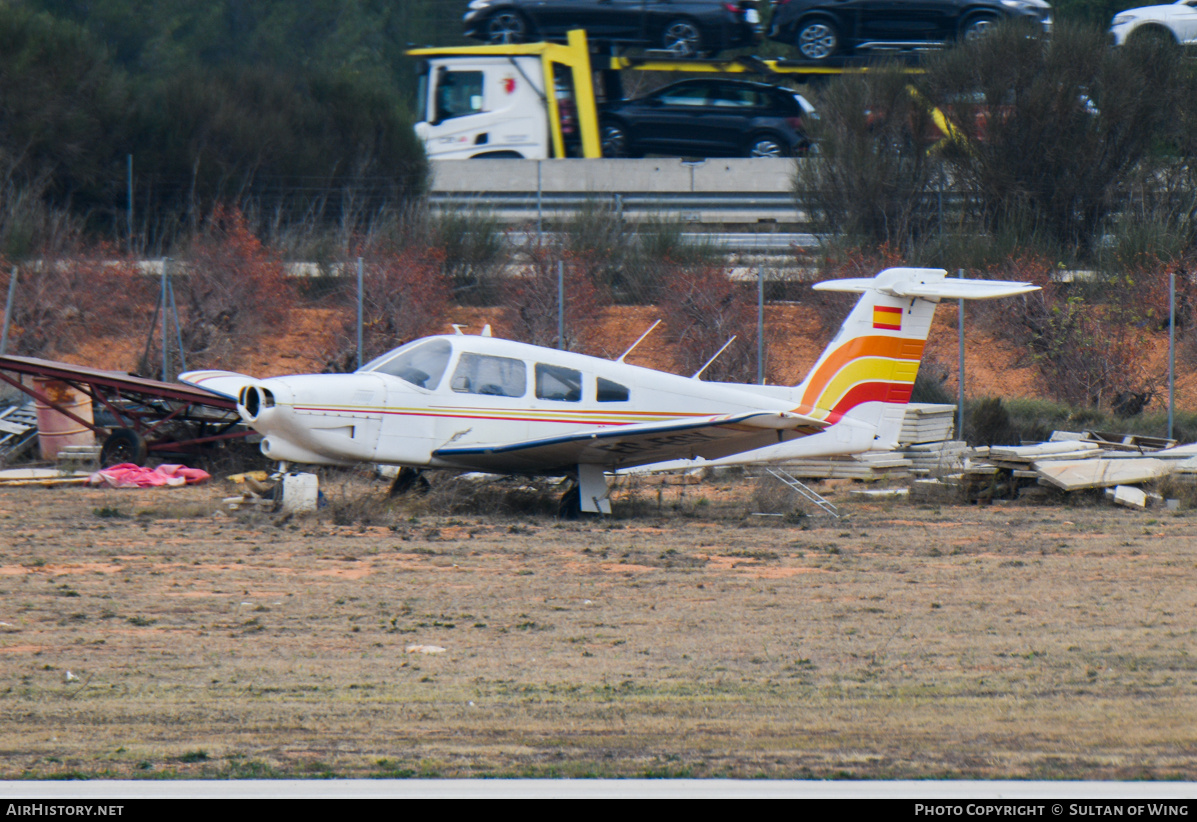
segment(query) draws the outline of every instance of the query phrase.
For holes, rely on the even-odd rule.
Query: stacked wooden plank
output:
[[[854,479],[867,481],[927,474],[939,475],[948,471],[958,470],[969,450],[966,443],[950,440],[957,410],[954,405],[911,403],[907,407],[899,437],[899,448],[890,452],[872,452],[851,456],[796,460],[784,463],[785,469],[795,477],[806,479]]]
[[[1118,503],[1140,508],[1160,496],[1135,487],[1169,475],[1183,482],[1197,483],[1197,443],[1179,446],[1171,439],[1088,431],[1078,432],[1054,431],[1049,442],[1026,445],[970,449],[963,443],[953,442],[907,445],[897,451],[912,462],[912,472],[938,478],[916,480],[911,487],[911,498],[926,501],[946,501],[960,498],[976,501],[1102,488]]]
[[[1163,446],[1172,445],[1173,441],[1156,438],[1104,434],[1055,432],[1049,442],[1019,446],[993,446],[984,461],[975,461],[957,477],[965,497],[974,500],[1020,496],[1055,489],[1067,492],[1099,488],[1119,488],[1123,505],[1130,496],[1138,498],[1139,494],[1126,489],[1167,476],[1190,477],[1197,482],[1197,444],[1159,450]]]
[[[911,462],[913,475],[939,477],[960,471],[974,452],[966,442],[951,439],[953,433],[957,409],[954,405],[913,403],[908,405],[900,434],[898,447],[895,452]]]
[[[6,462],[16,459],[28,447],[36,441],[37,431],[37,418],[34,402],[28,402],[0,408],[0,461]]]
[[[61,447],[54,459],[59,465],[83,466],[87,465],[98,466],[102,449],[101,445],[69,445]]]
[[[801,479],[852,479],[866,481],[907,477],[911,472],[911,462],[892,452],[867,452],[859,455],[793,460],[778,464],[794,477]]]
[[[1083,436],[1084,441],[1096,443],[1109,453],[1118,451],[1140,453],[1155,452],[1175,447],[1178,441],[1171,439],[1129,434],[1116,434],[1092,431],[1086,431]]]
[[[1171,476],[1178,481],[1185,483],[1197,483],[1197,456],[1190,456],[1186,458],[1176,461],[1171,461],[1172,471]]]
[[[90,472],[82,471],[67,471],[50,468],[16,468],[0,470],[0,486],[22,486],[33,485],[50,487],[67,484],[86,484]]]
[[[1021,480],[1009,469],[1004,469],[988,463],[975,463],[968,465],[959,476],[950,478],[958,481],[965,498],[971,501],[977,501],[1016,497]]]
[[[1102,447],[1094,443],[1082,441],[1065,441],[1063,442],[1050,442],[1019,446],[993,446],[989,449],[988,460],[992,465],[1013,470],[1030,470],[1035,463],[1062,460],[1079,460],[1092,459],[1102,456]]]
[[[894,452],[911,462],[911,472],[917,476],[942,476],[960,471],[964,468],[966,461],[976,456],[979,451],[968,446],[967,442],[952,440],[914,444],[899,447]]]
[[[912,502],[941,503],[955,502],[960,500],[962,495],[962,488],[961,475],[953,475],[942,478],[917,479],[911,484],[909,497]]]
[[[1126,459],[1060,460],[1034,463],[1041,484],[1054,486],[1065,491],[1131,485],[1157,479],[1172,472],[1165,461],[1151,458]]]
[[[945,404],[911,403],[907,405],[898,441],[900,445],[942,442],[951,439],[955,422],[956,406]]]

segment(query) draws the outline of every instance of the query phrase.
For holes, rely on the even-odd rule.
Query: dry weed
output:
[[[661,491],[662,516],[561,521],[548,517],[414,512],[437,492],[387,502],[384,483],[330,472],[322,484],[329,499],[370,502],[378,525],[332,515],[192,518],[224,490],[0,489],[6,547],[0,567],[0,650],[8,677],[0,688],[1,771],[9,779],[78,776],[193,778],[333,776],[596,776],[1193,779],[1197,772],[1190,723],[1177,720],[1197,712],[1197,668],[1191,660],[1194,547],[1186,517],[1101,507],[847,505],[852,518],[747,528],[754,486],[724,478],[698,486],[639,484],[630,489],[652,508]],[[450,505],[497,506],[493,498],[444,485]],[[133,516],[96,516],[107,507]]]

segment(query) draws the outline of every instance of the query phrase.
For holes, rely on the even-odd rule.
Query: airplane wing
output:
[[[185,384],[200,388],[216,395],[237,401],[241,389],[247,385],[254,384],[258,381],[253,377],[235,372],[212,370],[205,370],[181,373],[177,379]]]
[[[433,452],[432,456],[445,463],[478,470],[538,473],[550,473],[573,468],[580,464],[594,464],[613,469],[629,467],[673,459],[702,457],[712,459],[816,433],[829,424],[824,421],[786,411],[755,411],[732,415],[719,415],[658,423],[649,423],[588,429],[562,436],[511,443],[444,447]]]

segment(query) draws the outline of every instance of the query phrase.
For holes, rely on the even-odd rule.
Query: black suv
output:
[[[602,104],[599,111],[603,157],[637,157],[647,153],[680,156],[726,156],[779,157],[805,154],[811,145],[804,128],[804,118],[814,116],[813,108],[799,95],[787,89],[758,83],[719,79],[693,79],[672,84],[642,98]]]
[[[998,21],[1014,18],[1036,21],[1049,31],[1052,23],[1050,5],[1042,0],[776,0],[768,38],[796,47],[801,59],[817,63],[828,63],[850,53],[878,50],[912,50],[940,47],[955,41],[966,41],[981,36]]]
[[[570,29],[585,29],[590,42],[625,44],[664,50],[678,57],[702,57],[722,50],[752,45],[760,40],[761,29],[756,0],[472,0],[464,17],[465,35],[494,44],[517,43],[540,39],[561,40]]]

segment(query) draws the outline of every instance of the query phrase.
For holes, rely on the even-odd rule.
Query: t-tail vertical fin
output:
[[[876,429],[871,450],[889,450],[896,445],[906,407],[909,401],[937,303],[944,298],[983,299],[1017,295],[1038,289],[1027,283],[979,280],[948,279],[943,269],[893,268],[880,272],[876,277],[827,281],[814,285],[815,290],[860,293],[861,297],[805,380],[794,389],[799,405],[795,411],[836,423],[845,417]]]

